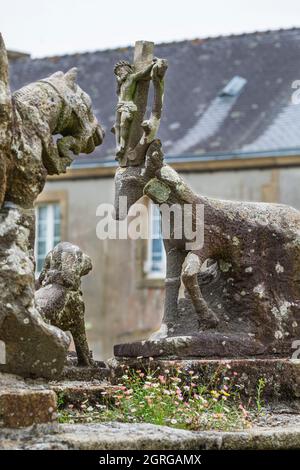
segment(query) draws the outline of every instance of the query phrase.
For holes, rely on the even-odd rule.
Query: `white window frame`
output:
[[[160,262],[160,270],[153,270],[153,254],[153,246],[152,241],[155,236],[156,239],[158,234],[157,231],[158,226],[157,221],[161,225],[161,218],[158,207],[150,201],[148,205],[148,209],[149,225],[148,223],[149,230],[149,234],[147,242],[147,257],[144,264],[144,272],[148,279],[164,279],[166,275],[166,255],[163,242],[161,237],[162,256]],[[159,231],[161,236],[161,227]]]
[[[36,270],[36,274],[38,275],[41,273],[38,269],[38,243],[41,239],[38,234],[39,222],[39,209],[43,207],[47,207],[47,212],[45,220],[46,226],[46,235],[45,239],[46,245],[44,260],[49,251],[53,249],[55,245],[61,241],[61,207],[59,202],[45,202],[37,204],[36,209],[36,227],[35,248]],[[60,211],[59,218],[60,232],[59,237],[55,237],[55,225],[56,221],[55,216],[55,207],[58,206]]]

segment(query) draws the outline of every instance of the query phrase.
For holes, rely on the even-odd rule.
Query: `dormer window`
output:
[[[234,76],[227,84],[222,90],[219,94],[220,97],[226,97],[226,96],[230,97],[234,97],[239,95],[243,89],[247,82],[248,81],[244,78],[240,76]]]

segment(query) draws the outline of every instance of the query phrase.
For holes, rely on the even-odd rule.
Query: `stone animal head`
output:
[[[75,290],[80,287],[81,277],[89,273],[92,268],[92,263],[90,257],[87,255],[77,246],[68,242],[61,242],[56,245],[54,249],[49,252],[45,259],[44,266],[39,278],[39,282],[40,286],[45,286],[51,284],[58,284]]]
[[[81,89],[77,83],[77,68],[72,68],[66,73],[58,72],[49,77],[48,79],[42,80],[42,83],[49,83],[62,97],[65,105],[62,118],[57,127],[56,131],[64,136],[71,135],[78,137],[81,141],[81,146],[80,151],[84,153],[90,153],[103,141],[104,133],[93,112],[92,107],[92,102],[88,94]]]
[[[73,68],[65,73],[59,71],[46,78],[26,86],[14,93],[14,101],[22,116],[27,112],[43,142],[43,163],[49,174],[58,174],[65,171],[72,161],[74,154],[85,153],[90,153],[103,142],[104,132],[92,110],[92,103],[89,95],[82,90],[77,83],[77,69]],[[51,151],[52,138],[48,134],[64,136],[56,141],[58,152]]]
[[[138,166],[119,167],[116,172],[115,179],[115,216],[117,220],[125,219],[131,206],[137,202],[144,194],[144,188],[151,179],[155,177],[157,172],[164,166],[163,155],[161,148],[161,142],[157,139],[150,144],[147,152],[144,165]]]

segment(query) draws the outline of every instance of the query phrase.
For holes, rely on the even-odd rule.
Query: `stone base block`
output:
[[[101,380],[108,379],[110,372],[106,365],[101,362],[95,361],[94,366],[90,367],[67,366],[65,366],[63,370],[58,379],[60,381],[65,380],[82,381]]]
[[[64,367],[58,379],[60,381],[64,380],[69,381],[83,381],[87,382],[93,380],[103,380],[109,377],[109,370],[106,364],[102,361],[98,361],[94,360],[93,365],[88,367],[86,366],[82,367],[77,365],[77,356],[75,352],[69,352],[67,356],[66,362]],[[92,351],[90,351],[91,358],[93,355]]]
[[[64,380],[83,381],[100,380],[108,379],[110,373],[109,369],[106,364],[102,361],[93,361],[93,365],[88,367],[89,366],[80,367],[82,366],[77,366],[77,358],[76,354],[71,352],[67,356],[64,367],[60,374],[56,375],[58,376],[51,379],[60,381]],[[9,366],[6,364],[0,364],[0,373],[4,373],[8,374],[11,373]]]
[[[0,421],[3,427],[17,428],[29,426],[36,424],[46,423],[51,422],[56,419],[56,411],[57,407],[56,398],[56,394],[51,390],[36,390],[21,389],[17,390],[4,390],[0,391]]]
[[[120,344],[114,346],[114,354],[118,357],[153,357],[172,358],[176,359],[191,357],[213,358],[218,357],[223,358],[246,357],[257,357],[263,355],[266,357],[266,347],[248,335],[239,335],[205,331],[194,335],[172,336],[155,340],[149,340]]]

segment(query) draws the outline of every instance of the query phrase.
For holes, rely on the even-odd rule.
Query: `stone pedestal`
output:
[[[170,337],[154,340],[149,340],[119,344],[114,346],[114,354],[118,357],[154,357],[178,359],[195,357],[202,358],[237,358],[258,357],[264,354],[264,357],[268,357],[266,353],[266,348],[262,344],[246,334],[239,334],[203,331],[192,335],[168,336]]]

